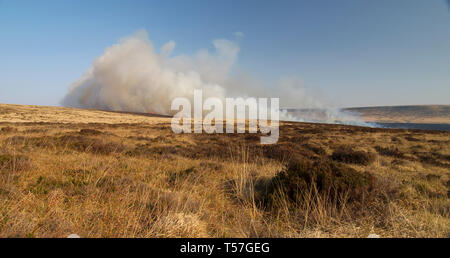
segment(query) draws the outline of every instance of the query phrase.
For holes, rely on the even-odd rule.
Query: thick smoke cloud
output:
[[[301,87],[301,83],[294,78],[283,79],[274,87],[265,86],[250,76],[240,74],[232,76],[231,72],[238,58],[239,46],[230,40],[223,39],[213,40],[215,51],[201,50],[193,55],[183,55],[171,56],[176,45],[174,41],[170,41],[156,51],[146,31],[142,30],[121,40],[116,44],[106,49],[102,55],[94,61],[92,65],[79,80],[72,84],[67,94],[62,101],[63,106],[117,111],[140,112],[146,112],[162,114],[173,114],[170,109],[172,100],[177,97],[186,97],[192,100],[194,89],[203,89],[204,98],[215,97],[222,99],[226,97],[280,97],[280,106],[294,108],[319,108],[325,111],[319,116],[313,115],[298,117],[293,113],[281,112],[281,118],[287,120],[309,121],[334,123],[365,124],[361,120],[328,107],[309,95],[305,88]]]

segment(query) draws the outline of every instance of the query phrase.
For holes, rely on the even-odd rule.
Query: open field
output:
[[[64,237],[72,233],[85,237],[365,237],[372,232],[384,237],[448,237],[450,232],[449,208],[450,186],[450,132],[368,128],[337,125],[298,123],[280,123],[280,141],[274,145],[259,145],[259,134],[174,134],[170,127],[170,118],[64,108],[11,105],[0,104],[0,237]]]

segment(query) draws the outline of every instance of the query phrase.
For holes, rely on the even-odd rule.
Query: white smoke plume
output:
[[[232,69],[238,58],[239,46],[230,40],[220,39],[212,41],[216,52],[201,50],[192,56],[186,55],[171,56],[176,44],[172,40],[162,46],[159,52],[156,51],[145,30],[141,30],[134,34],[121,40],[116,44],[106,49],[102,55],[93,62],[92,67],[88,69],[82,77],[71,85],[69,91],[62,101],[62,106],[119,111],[153,113],[169,115],[174,113],[170,110],[172,100],[177,97],[193,98],[194,89],[202,89],[204,98],[215,97],[223,99],[227,97],[280,97],[280,106],[294,108],[309,108],[326,110],[319,116],[310,116],[300,117],[293,112],[281,111],[281,119],[286,120],[367,125],[362,120],[326,106],[309,95],[296,79],[283,79],[273,88],[256,83],[254,79],[248,76],[237,75],[231,76]]]

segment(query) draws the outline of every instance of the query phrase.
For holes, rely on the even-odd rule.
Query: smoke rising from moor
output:
[[[287,120],[364,125],[368,125],[358,118],[330,107],[308,94],[305,88],[295,79],[283,79],[274,87],[269,87],[256,82],[254,78],[244,75],[232,75],[232,70],[237,60],[240,49],[235,42],[225,39],[218,39],[213,41],[214,51],[201,50],[193,55],[183,55],[171,56],[176,45],[174,41],[169,41],[156,51],[145,30],[141,30],[128,37],[122,39],[116,44],[107,48],[101,56],[97,58],[83,76],[70,86],[69,91],[61,102],[63,106],[118,111],[153,113],[169,115],[175,112],[170,110],[172,100],[177,97],[193,98],[194,89],[202,89],[204,98],[213,97],[224,99],[228,97],[280,97],[280,107],[322,110],[318,116],[315,112],[294,112],[282,111],[280,115],[282,120]]]

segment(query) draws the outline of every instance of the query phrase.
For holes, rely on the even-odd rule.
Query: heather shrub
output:
[[[20,171],[28,169],[31,165],[31,161],[30,160],[27,156],[23,155],[22,155],[1,154],[0,155],[0,170],[5,169],[9,171]]]
[[[297,202],[302,200],[303,196],[313,189],[320,195],[327,195],[330,199],[334,199],[338,202],[341,197],[346,196],[348,201],[357,201],[362,199],[364,195],[369,193],[373,187],[375,179],[370,173],[361,173],[351,168],[328,159],[323,160],[310,161],[306,159],[293,159],[283,171],[273,178],[272,183],[272,188],[269,194],[269,200],[279,193],[287,198],[291,202]]]
[[[401,159],[402,158],[404,158],[404,153],[400,152],[398,148],[392,147],[387,147],[375,146],[375,149],[379,154],[384,156],[388,156]]]
[[[350,164],[367,165],[371,163],[375,160],[375,155],[372,153],[361,151],[354,150],[349,146],[343,146],[334,151],[331,157],[333,160],[341,162]]]

